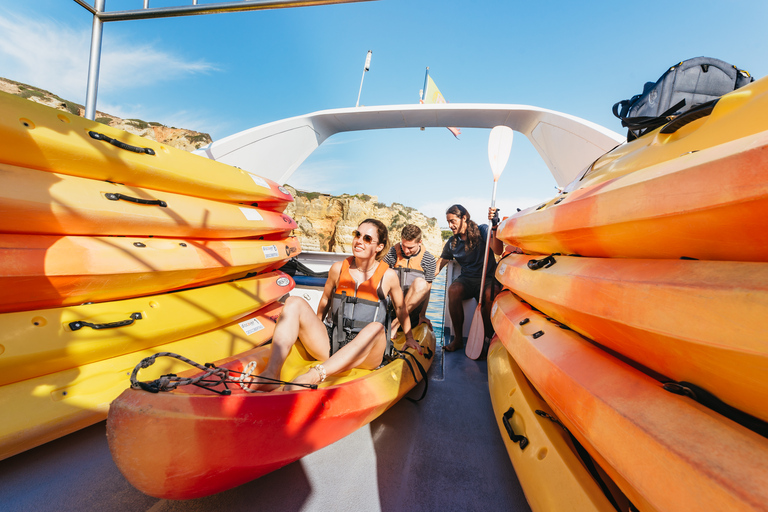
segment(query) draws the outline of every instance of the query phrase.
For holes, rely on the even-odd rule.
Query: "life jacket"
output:
[[[403,252],[401,244],[399,242],[395,247],[397,257],[394,269],[398,274],[400,285],[405,295],[414,281],[418,278],[424,278],[425,271],[422,265],[422,261],[425,251],[422,246],[418,254],[410,257],[406,257]]]
[[[331,337],[331,354],[336,352],[370,323],[377,322],[387,327],[388,320],[387,309],[387,301],[381,286],[384,275],[389,267],[384,262],[379,262],[376,270],[371,278],[364,282],[359,284],[353,279],[350,273],[350,266],[355,257],[349,257],[343,261],[339,279],[332,300],[331,318],[332,324]]]

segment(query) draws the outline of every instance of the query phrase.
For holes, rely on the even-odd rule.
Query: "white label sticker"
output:
[[[268,183],[267,183],[265,179],[259,176],[255,175],[249,173],[249,174],[255,183],[260,186],[270,189],[270,187]]]
[[[265,258],[269,259],[270,258],[275,258],[279,256],[279,253],[276,245],[273,245],[269,246],[264,246],[262,247]]]
[[[254,221],[261,221],[264,219],[257,210],[250,208],[239,207],[245,216],[247,220]]]
[[[254,318],[255,319],[251,319],[238,323],[245,333],[245,334],[249,336],[265,328],[258,320]]]
[[[499,275],[504,275],[506,268],[506,264],[501,264],[498,271]]]

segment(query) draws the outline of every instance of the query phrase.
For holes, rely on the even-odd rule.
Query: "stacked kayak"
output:
[[[528,502],[534,511],[587,511],[591,510],[615,512],[614,504],[627,502],[615,487],[605,493],[598,482],[602,482],[600,474],[595,479],[589,471],[599,471],[599,466],[581,458],[576,448],[576,443],[558,421],[553,411],[530,383],[498,337],[494,337],[487,355],[489,385],[493,410],[507,450]]]
[[[527,252],[545,254],[558,253],[600,257],[650,258],[677,259],[682,257],[713,260],[750,261],[768,261],[768,236],[764,220],[768,214],[768,123],[764,120],[768,110],[768,80],[762,79],[722,97],[709,116],[694,120],[671,133],[664,133],[664,127],[617,148],[599,159],[557,197],[541,205],[524,210],[502,222],[497,233],[500,239]]]
[[[768,80],[762,79],[721,97],[711,110],[679,116],[660,128],[611,151],[592,164],[555,199],[507,218],[499,225],[498,238],[519,249],[500,261],[495,275],[505,289],[492,306],[492,322],[510,361],[498,355],[499,364],[488,362],[492,396],[513,397],[525,378],[547,405],[553,417],[567,429],[573,442],[566,454],[578,456],[580,471],[589,471],[591,485],[557,485],[558,492],[571,489],[574,503],[598,483],[605,498],[616,498],[613,484],[640,510],[765,510],[768,475],[768,336],[763,324],[768,315],[768,100]],[[519,435],[538,426],[542,419],[522,414]],[[521,371],[513,383],[509,376],[517,366]],[[572,479],[572,468],[558,473]],[[535,510],[558,509],[532,504]]]
[[[276,302],[239,319],[203,333],[132,352],[86,363],[40,376],[28,378],[0,386],[0,406],[6,413],[0,428],[0,459],[11,456],[92,424],[105,418],[111,401],[129,386],[131,372],[138,361],[160,351],[179,353],[200,361],[213,361],[263,345],[271,339],[276,320],[282,307]],[[186,370],[188,366],[175,359],[164,359],[144,373],[149,377]]]
[[[270,341],[279,299],[294,287],[292,278],[276,270],[301,251],[297,238],[290,236],[297,223],[282,212],[293,197],[285,189],[270,180],[8,94],[0,93],[0,172],[4,186],[0,194],[0,396],[6,420],[0,426],[0,458],[7,457],[105,418],[109,403],[130,383],[126,372],[151,349],[182,351],[206,362],[234,355]],[[173,372],[179,365],[164,365]]]
[[[575,333],[553,323],[509,292],[503,292],[494,303],[492,314],[494,325],[505,347],[553,411],[556,417],[584,447],[639,510],[764,510],[768,499],[768,488],[765,483],[768,472],[768,440],[686,397],[669,393],[654,379],[589,342]]]
[[[121,472],[132,485],[148,495],[168,499],[187,499],[205,496],[226,490],[259,477],[338,440],[376,418],[401,398],[423,378],[418,366],[428,369],[435,346],[435,336],[425,323],[414,328],[414,336],[423,348],[423,356],[410,347],[404,356],[374,370],[355,369],[331,376],[315,390],[277,391],[266,393],[250,393],[237,384],[228,384],[229,394],[219,394],[224,388],[208,389],[191,385],[180,386],[168,392],[153,393],[134,388],[124,391],[111,405],[107,422],[107,435],[113,458]],[[269,347],[262,347],[215,363],[217,367],[236,372],[246,372],[245,382],[265,369],[270,353]],[[281,379],[288,381],[305,372],[317,362],[297,343],[292,349],[283,368]],[[192,379],[200,376],[201,370],[191,370],[177,376]],[[396,348],[404,348],[403,334],[394,344]]]

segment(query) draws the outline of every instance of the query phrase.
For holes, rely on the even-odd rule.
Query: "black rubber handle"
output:
[[[509,421],[512,417],[514,413],[514,410],[511,406],[508,411],[502,415],[502,420],[503,424],[509,436],[512,441],[519,444],[521,450],[525,449],[529,443],[528,439],[524,436],[515,434]]]
[[[135,320],[139,320],[143,318],[141,313],[137,312],[131,314],[129,319],[120,321],[102,324],[95,324],[83,321],[77,321],[69,323],[69,328],[73,331],[79,330],[84,327],[89,327],[96,330],[115,328],[133,324]]]
[[[114,201],[123,200],[139,204],[147,205],[151,205],[163,207],[167,207],[167,203],[162,200],[157,200],[143,199],[134,197],[119,193],[106,193],[105,196],[108,200]]]
[[[660,133],[667,134],[672,134],[684,126],[694,121],[710,115],[713,111],[720,98],[710,101],[693,108],[686,112],[678,116],[663,127],[660,131]]]
[[[144,148],[127,144],[122,142],[118,140],[97,132],[89,131],[89,134],[93,139],[107,142],[116,147],[138,153],[146,154],[151,155],[155,155],[155,151],[150,148]]]
[[[532,270],[538,270],[544,268],[548,268],[554,265],[556,261],[553,254],[544,258],[538,260],[536,259],[529,260],[527,264],[528,268]]]

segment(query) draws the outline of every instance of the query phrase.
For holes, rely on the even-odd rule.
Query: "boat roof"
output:
[[[501,125],[507,126],[527,137],[543,159],[559,186],[564,186],[574,180],[582,170],[608,151],[625,141],[624,137],[602,126],[568,114],[532,106],[508,104],[457,104],[402,105],[355,107],[320,111],[277,121],[251,128],[212,143],[196,151],[199,155],[229,164],[270,179],[278,183],[284,183],[308,156],[327,139],[335,133],[377,129],[444,127],[479,128],[489,129]]]

